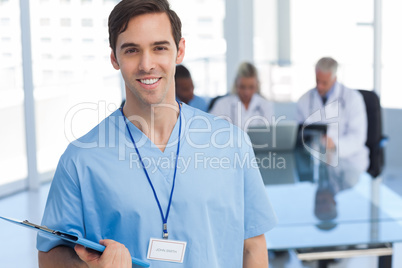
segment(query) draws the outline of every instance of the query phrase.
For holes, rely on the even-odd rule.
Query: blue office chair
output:
[[[388,138],[384,136],[382,132],[382,122],[381,107],[379,98],[377,94],[373,91],[361,90],[357,90],[362,94],[366,107],[368,125],[366,146],[368,147],[369,151],[369,156],[370,164],[367,172],[374,178],[380,175],[384,167],[384,148]]]

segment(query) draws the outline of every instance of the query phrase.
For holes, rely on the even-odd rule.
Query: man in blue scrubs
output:
[[[151,262],[152,267],[268,267],[266,242],[264,234],[275,225],[276,220],[268,199],[249,140],[244,132],[225,121],[175,101],[174,67],[182,62],[185,51],[185,41],[181,36],[181,21],[170,8],[167,0],[123,0],[114,9],[109,18],[109,29],[111,52],[111,61],[114,68],[121,71],[126,87],[126,102],[123,108],[114,112],[88,133],[70,144],[60,159],[51,187],[42,223],[50,228],[73,233],[107,246],[102,255],[60,240],[39,235],[37,243],[40,267],[132,267],[131,256]]]

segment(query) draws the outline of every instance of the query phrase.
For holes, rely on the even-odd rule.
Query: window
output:
[[[53,58],[52,54],[44,53],[46,54],[42,54],[42,59],[47,60],[51,60]]]
[[[182,34],[186,41],[186,54],[183,63],[189,70],[192,74],[193,81],[195,85],[195,94],[205,97],[214,97],[218,95],[226,94],[227,90],[226,79],[226,63],[225,59],[226,49],[226,43],[224,38],[223,23],[225,15],[225,0],[219,0],[192,1],[174,0],[170,0],[172,9],[176,11],[182,22]]]
[[[60,60],[71,60],[72,59],[72,55],[70,54],[63,54],[65,55],[61,55],[59,59]]]
[[[93,39],[89,38],[86,38],[82,39],[82,42],[85,44],[91,44],[95,41]]]
[[[43,70],[42,75],[43,73],[43,80],[46,81],[52,81],[54,78],[54,72],[51,70]]]
[[[213,18],[211,17],[201,17],[201,16],[197,19],[198,23],[198,26],[203,27],[211,27],[213,22]]]
[[[36,112],[37,153],[38,171],[42,174],[50,173],[55,170],[58,160],[65,149],[68,143],[87,132],[112,111],[99,111],[91,109],[94,105],[101,108],[100,102],[117,106],[121,101],[120,74],[110,65],[108,44],[94,41],[108,37],[108,29],[101,24],[95,26],[94,21],[102,14],[109,14],[111,5],[106,5],[101,1],[89,1],[96,12],[88,14],[83,18],[80,12],[71,12],[66,13],[66,9],[80,9],[84,4],[87,8],[88,1],[51,1],[38,4],[35,0],[31,4],[31,19],[38,22],[43,10],[51,10],[53,15],[49,18],[60,23],[47,25],[45,31],[41,24],[31,25],[32,37],[33,64],[33,72]],[[86,109],[85,105],[89,105],[90,109]],[[90,34],[87,27],[91,27]],[[82,109],[77,111],[76,107]],[[96,55],[95,60],[92,54]],[[86,44],[90,44],[87,48]]]
[[[95,59],[95,56],[93,55],[83,55],[82,57],[84,61],[91,61]]]
[[[1,38],[0,53],[1,57],[0,62],[0,123],[2,126],[0,144],[0,161],[1,165],[0,172],[0,195],[5,193],[9,186],[19,184],[27,180],[27,159],[25,143],[24,108],[23,104],[24,96],[22,85],[22,68],[21,43],[20,38],[21,34],[19,20],[19,1],[8,2],[4,0],[0,2],[0,16],[7,15],[14,18],[12,19],[2,17],[0,20],[0,28]],[[5,41],[8,45],[3,45]],[[24,186],[21,184],[19,188]]]
[[[83,27],[93,27],[93,20],[90,18],[84,18],[86,19],[82,19],[81,24]]]
[[[0,26],[6,27],[10,25],[10,18],[9,18],[4,17],[0,18]]]
[[[382,107],[397,108],[402,108],[402,90],[400,90],[400,82],[399,78],[400,74],[400,62],[402,62],[402,55],[400,52],[402,46],[402,42],[397,33],[402,22],[402,18],[399,11],[402,9],[402,2],[397,0],[393,0],[389,1],[383,1],[383,5],[382,9],[383,13],[382,33],[383,37],[382,48],[382,75],[381,98]]]
[[[12,53],[4,53],[3,52],[2,57],[6,59],[6,58],[10,59],[12,57]]]
[[[41,42],[44,43],[51,43],[51,40],[53,40],[49,37],[44,37],[40,38]]]
[[[71,25],[71,19],[69,18],[61,18],[60,21],[60,26],[65,27],[70,27]]]
[[[50,19],[48,18],[41,18],[40,21],[40,26],[49,26],[50,24]]]
[[[261,75],[264,79],[262,83],[262,91],[272,99],[280,101],[297,101],[300,96],[315,85],[314,65],[321,57],[330,56],[337,60],[339,64],[338,75],[338,80],[351,88],[373,90],[373,28],[361,25],[373,21],[373,5],[363,0],[349,1],[345,0],[335,1],[306,0],[302,1],[292,0],[282,2],[257,0],[255,8],[256,17],[255,28],[255,58]],[[267,15],[266,10],[274,10]]]
[[[62,44],[68,44],[72,43],[72,38],[62,38],[61,40]]]

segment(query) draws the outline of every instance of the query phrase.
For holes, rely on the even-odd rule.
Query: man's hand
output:
[[[325,136],[326,140],[326,147],[327,149],[332,151],[336,149],[336,145],[335,144],[331,138],[327,136]]]
[[[131,256],[128,250],[124,245],[117,242],[109,239],[105,239],[98,242],[106,247],[105,251],[101,254],[88,250],[82,245],[76,245],[74,249],[81,260],[85,262],[90,268],[105,267],[132,268],[132,261]]]

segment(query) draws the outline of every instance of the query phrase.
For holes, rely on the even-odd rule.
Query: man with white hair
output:
[[[336,150],[340,158],[347,158],[355,163],[355,167],[362,171],[366,171],[369,164],[369,152],[365,144],[367,136],[367,117],[363,98],[360,93],[355,90],[350,89],[338,82],[336,75],[338,64],[335,60],[329,57],[324,57],[319,60],[315,66],[316,80],[316,87],[310,90],[301,97],[297,103],[298,121],[306,125],[316,123],[328,125],[326,144],[327,150]]]

